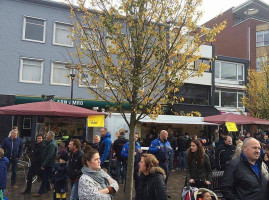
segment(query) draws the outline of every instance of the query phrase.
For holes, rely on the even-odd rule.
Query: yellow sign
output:
[[[234,132],[238,131],[236,124],[233,122],[227,122],[225,123],[228,131],[230,132]]]
[[[88,127],[104,127],[104,115],[90,115],[92,116],[88,116]]]

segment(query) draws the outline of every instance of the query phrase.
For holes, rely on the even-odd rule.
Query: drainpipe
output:
[[[211,92],[210,105],[214,107],[215,103],[215,97],[214,99],[215,95],[215,45],[210,44],[212,45],[212,56],[214,59],[212,63],[212,71],[211,69],[212,75],[212,81]]]

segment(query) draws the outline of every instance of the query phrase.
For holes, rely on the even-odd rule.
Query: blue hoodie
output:
[[[105,160],[109,159],[110,152],[112,143],[111,139],[111,135],[108,131],[107,134],[105,136],[101,137],[101,140],[99,149],[99,153],[101,157],[100,159],[101,161],[101,165],[103,164]]]
[[[7,178],[7,159],[6,157],[2,157],[1,159],[0,157],[0,190],[2,190],[6,188]]]

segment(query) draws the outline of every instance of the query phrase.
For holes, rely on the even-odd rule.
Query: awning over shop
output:
[[[253,117],[250,117],[243,115],[228,113],[230,114],[224,114],[212,116],[206,117],[205,116],[204,121],[212,123],[220,124],[224,124],[226,122],[233,122],[237,124],[238,125],[252,124],[265,125],[269,125],[269,120],[266,120]]]
[[[217,124],[206,122],[204,122],[204,118],[202,117],[190,117],[184,116],[166,115],[160,115],[154,120],[152,119],[148,116],[140,120],[139,121],[139,122],[144,123],[148,123],[165,124],[179,124],[202,125],[215,125]]]
[[[196,111],[200,112],[202,117],[210,116],[215,115],[219,115],[220,113],[220,111],[212,106],[197,105],[187,104],[175,104],[172,106],[172,110],[177,113],[183,112],[186,113],[191,113],[192,111]]]
[[[106,115],[106,113],[99,112],[79,107],[51,101],[46,101],[44,102],[40,102],[30,103],[15,105],[10,106],[0,107],[0,115],[22,115],[43,116],[56,116],[75,117],[85,117],[85,118],[91,115]]]
[[[111,106],[105,101],[98,100],[84,99],[79,99],[75,98],[77,99],[73,99],[73,105],[85,108],[91,109],[94,107],[96,107],[108,109]],[[40,102],[44,101],[41,96],[24,96],[16,95],[15,98],[15,104],[22,104],[27,103]],[[57,102],[65,104],[70,104],[71,99],[67,98],[56,97],[52,99],[54,100],[52,101]],[[123,109],[130,109],[130,105],[126,103],[124,104],[122,104]],[[113,103],[112,104],[113,106]]]

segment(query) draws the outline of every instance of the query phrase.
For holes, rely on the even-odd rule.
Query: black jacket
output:
[[[41,166],[41,158],[42,152],[45,146],[45,141],[43,141],[39,143],[36,143],[34,148],[33,151],[30,156],[31,158],[31,167],[33,171],[37,174],[40,170]]]
[[[127,141],[128,143],[128,138],[127,140],[124,136],[120,135],[114,142],[112,148],[115,152],[117,160],[122,161],[124,161],[127,160],[121,157],[121,153],[123,146]]]
[[[69,180],[70,178],[71,182],[75,182],[79,180],[79,179],[82,174],[81,170],[83,166],[82,163],[82,157],[83,153],[79,150],[75,153],[71,153],[69,157],[68,172]]]
[[[167,191],[166,186],[164,180],[165,173],[164,172],[160,167],[152,167],[150,170],[150,174],[146,176],[143,174],[142,173],[139,177],[139,184],[136,193],[136,200],[167,200],[168,196],[167,195]]]
[[[180,136],[177,140],[178,151],[180,152],[181,151],[187,151],[187,150],[189,147],[189,143],[187,139],[186,139],[182,136]]]
[[[220,145],[216,150],[215,155],[215,165],[218,171],[219,170],[224,171],[225,167],[227,163],[227,162],[231,160],[233,155],[234,155],[236,147],[234,145],[230,145],[222,144],[224,145]]]
[[[67,187],[68,181],[68,167],[67,163],[57,163],[55,166],[54,176],[53,177],[54,189],[56,193],[66,193],[68,190],[68,185]]]
[[[177,146],[177,141],[176,137],[172,134],[170,133],[168,136],[167,140],[168,140],[173,150],[175,151]]]
[[[221,191],[224,196],[225,200],[268,200],[268,178],[269,178],[267,166],[260,160],[256,161],[259,163],[260,175],[261,179],[258,178],[247,159],[241,155],[241,156],[229,162],[226,167],[222,180],[221,187]]]
[[[194,155],[194,160],[193,158],[189,164],[187,161],[186,178],[187,184],[191,178],[195,180],[200,179],[204,181],[207,181],[212,182],[212,172],[209,158],[207,154],[204,154],[203,159],[204,160],[202,166],[198,164],[196,157]]]

